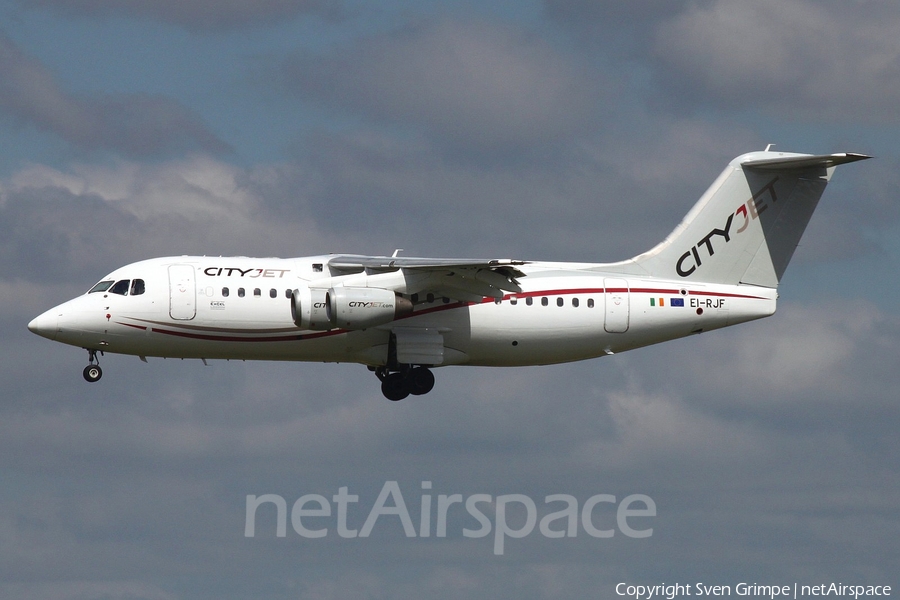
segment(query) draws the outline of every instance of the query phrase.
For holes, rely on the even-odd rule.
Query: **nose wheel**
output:
[[[102,370],[99,365],[99,361],[97,358],[97,350],[88,349],[89,357],[89,365],[83,369],[83,376],[86,381],[92,383],[98,381],[102,376]]]

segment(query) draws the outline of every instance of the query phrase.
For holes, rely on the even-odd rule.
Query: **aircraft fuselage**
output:
[[[414,298],[415,310],[389,323],[359,330],[336,328],[323,331],[302,330],[292,321],[291,292],[298,287],[378,287],[397,282],[400,273],[332,275],[320,271],[328,256],[290,259],[184,257],[151,259],[122,267],[103,279],[125,294],[109,289],[87,293],[57,307],[32,321],[31,329],[57,341],[89,349],[148,357],[353,362],[379,367],[388,363],[388,342],[392,329],[434,330],[442,336],[444,349],[443,365],[521,366],[567,362],[603,356],[767,316],[775,312],[776,291],[758,286],[697,284],[583,270],[582,264],[532,263],[519,268],[528,276],[521,278],[522,291],[475,302],[452,300],[446,297]],[[134,281],[141,281],[141,290],[134,289]]]

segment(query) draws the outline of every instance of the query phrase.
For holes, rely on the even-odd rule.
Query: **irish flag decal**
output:
[[[676,297],[667,299],[662,297],[655,298],[651,297],[650,300],[650,305],[654,307],[658,306],[661,307],[669,306],[674,307],[684,307],[684,299]]]

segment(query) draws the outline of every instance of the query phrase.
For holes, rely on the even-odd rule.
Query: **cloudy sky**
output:
[[[900,5],[886,0],[703,0],[434,2],[326,0],[0,0],[0,287],[3,361],[0,382],[0,597],[21,599],[356,598],[613,598],[616,583],[815,584],[836,582],[900,587],[900,401],[897,261],[900,257]],[[82,381],[85,352],[32,336],[24,327],[33,316],[81,292],[124,262],[173,254],[296,256],[325,252],[386,253],[403,247],[408,255],[612,261],[644,251],[667,234],[733,156],[771,144],[786,152],[866,152],[877,159],[839,168],[782,283],[778,314],[770,319],[601,360],[554,367],[438,370],[434,393],[394,404],[382,398],[375,378],[359,365],[232,363],[105,357],[100,384]],[[575,536],[507,538],[503,555],[494,555],[493,537],[463,537],[478,521],[453,512],[446,538],[406,538],[399,516],[383,516],[368,538],[343,539],[331,518],[309,521],[330,528],[325,538],[277,537],[273,505],[260,509],[254,537],[245,537],[246,496],[276,493],[291,504],[303,495],[357,494],[347,522],[358,530],[388,481],[396,481],[417,527],[421,495],[523,494],[535,500],[541,517],[561,507],[543,502],[547,495],[648,495],[658,516],[631,521],[654,529],[649,538]],[[615,525],[615,509],[601,503],[594,513],[597,527]]]

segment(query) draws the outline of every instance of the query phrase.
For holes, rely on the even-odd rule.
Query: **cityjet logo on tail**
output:
[[[735,233],[743,233],[748,227],[751,220],[756,220],[762,212],[766,210],[770,204],[764,196],[767,191],[771,198],[771,205],[777,201],[774,185],[778,178],[776,177],[762,188],[747,201],[739,206],[737,210],[728,216],[723,228],[714,228],[677,260],[675,268],[678,275],[682,277],[688,277],[698,269],[703,264],[700,248],[704,250],[704,258],[712,257],[715,253],[713,241],[716,236],[723,237],[726,244],[731,241],[731,229],[735,216],[743,217],[743,222]]]

